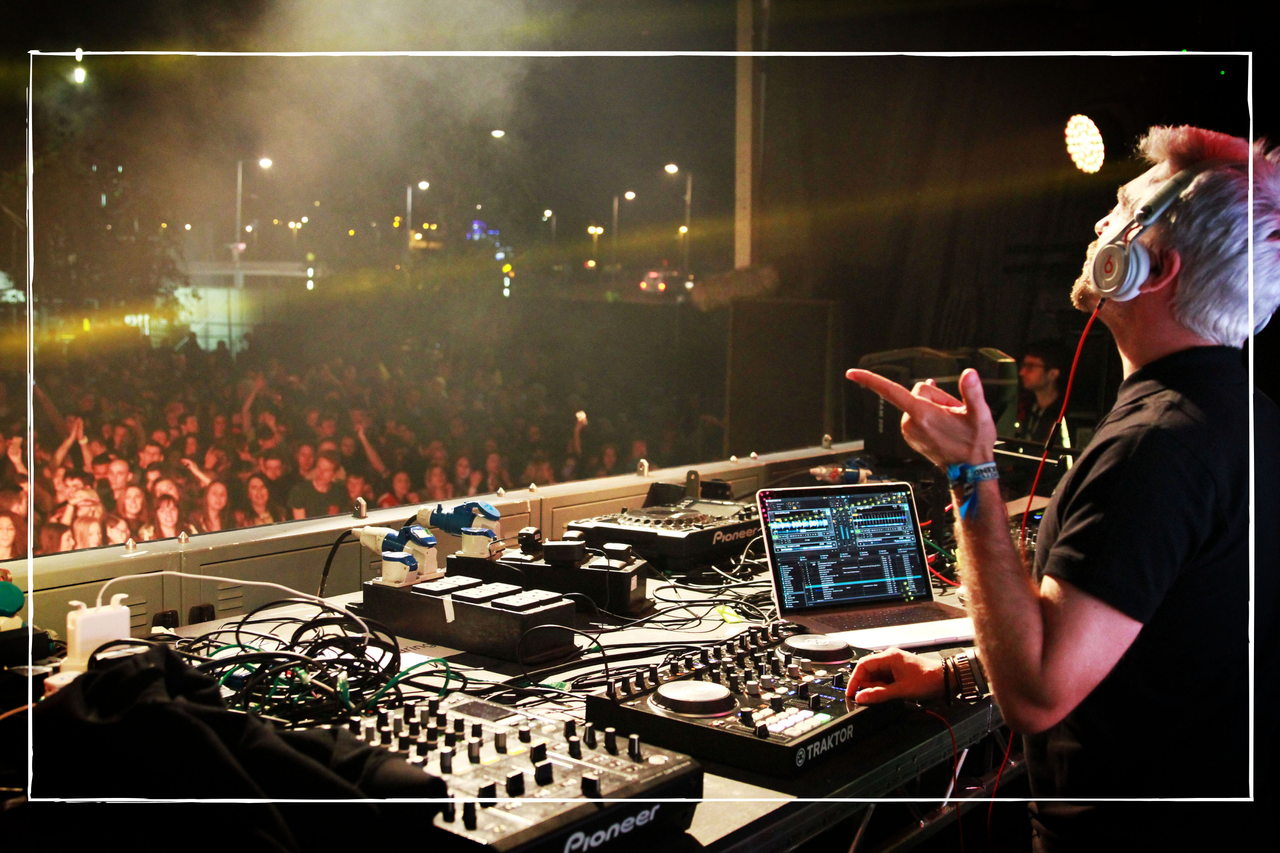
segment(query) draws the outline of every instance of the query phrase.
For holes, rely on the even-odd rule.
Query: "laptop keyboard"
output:
[[[908,607],[887,608],[840,616],[824,617],[821,621],[824,625],[839,631],[847,631],[918,623],[946,619],[963,618],[965,614],[947,606],[934,603]]]

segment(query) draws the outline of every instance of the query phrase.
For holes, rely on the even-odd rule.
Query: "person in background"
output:
[[[500,454],[496,452],[490,452],[487,456],[484,470],[485,480],[485,493],[496,493],[497,489],[511,490],[513,486],[510,475]]]
[[[0,561],[16,560],[25,558],[27,554],[26,519],[16,515],[6,510],[0,510]]]
[[[295,485],[288,496],[287,508],[295,519],[320,517],[336,514],[341,511],[340,504],[346,500],[345,490],[339,490],[334,484],[334,476],[340,463],[336,453],[326,450],[316,459],[310,480],[304,480]]]
[[[136,535],[140,527],[152,521],[152,513],[148,494],[141,486],[131,485],[125,489],[117,514],[127,522],[132,535]]]
[[[42,524],[39,530],[36,555],[60,553],[65,550],[74,550],[75,545],[74,536],[69,526],[53,521]]]
[[[258,472],[250,475],[246,482],[247,508],[237,512],[236,521],[238,527],[249,527],[275,523],[285,520],[286,514],[283,508],[273,501],[266,477]]]
[[[1015,426],[1015,438],[1043,445],[1053,432],[1052,446],[1071,447],[1065,417],[1054,431],[1054,424],[1060,414],[1064,363],[1061,346],[1053,341],[1041,340],[1027,346],[1019,368],[1020,393],[1018,404],[1018,419]]]
[[[344,484],[347,493],[348,505],[355,506],[358,498],[364,499],[367,508],[373,503],[372,489],[368,482],[364,473],[359,471],[348,471]]]
[[[264,453],[259,460],[259,468],[264,477],[274,503],[283,506],[287,500],[288,494],[293,485],[301,479],[286,472],[286,466],[284,457],[277,449],[271,449]]]
[[[107,544],[124,544],[131,536],[130,528],[126,520],[114,514],[106,514],[102,522]]]
[[[454,495],[453,484],[449,482],[447,473],[441,465],[434,465],[427,471],[425,487],[425,496],[427,501],[440,501],[452,499]]]
[[[102,523],[99,519],[91,517],[78,517],[73,522],[71,527],[74,535],[76,549],[96,548],[104,545],[103,528]]]
[[[411,484],[410,476],[406,471],[400,470],[395,473],[391,480],[391,489],[379,497],[377,505],[383,508],[395,507],[420,502],[418,495],[410,490]]]
[[[177,537],[181,532],[194,533],[194,529],[183,526],[180,522],[181,511],[178,499],[167,491],[157,496],[155,510],[155,523],[140,527],[138,539],[142,541],[150,541]]]
[[[455,459],[453,484],[455,494],[462,495],[468,487],[471,471],[471,466],[469,457],[465,455],[460,455]]]
[[[486,484],[486,472],[481,469],[473,469],[470,474],[464,496],[471,497],[485,493],[483,488]]]
[[[119,505],[124,495],[125,490],[132,480],[132,471],[129,462],[122,458],[115,458],[108,464],[107,473],[107,478],[111,493],[110,505],[112,510],[118,511]]]
[[[207,487],[196,509],[192,513],[189,519],[190,526],[200,533],[218,532],[235,526],[234,512],[229,505],[229,492],[226,484],[219,480],[213,480]]]

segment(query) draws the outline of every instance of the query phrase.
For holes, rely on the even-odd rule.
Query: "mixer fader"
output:
[[[629,730],[560,720],[458,694],[443,701],[436,699],[352,722],[361,739],[402,753],[410,763],[446,781],[450,798],[433,820],[434,827],[493,851],[556,851],[599,847],[602,840],[641,835],[658,828],[676,832],[687,828],[702,790],[702,769],[689,756],[651,745]]]

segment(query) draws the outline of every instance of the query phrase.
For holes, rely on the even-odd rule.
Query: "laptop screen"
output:
[[[778,605],[783,615],[840,606],[879,605],[932,600],[932,596],[911,487],[905,483],[864,484],[763,490],[757,494],[762,525]]]

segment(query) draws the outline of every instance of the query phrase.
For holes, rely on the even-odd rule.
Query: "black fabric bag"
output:
[[[446,784],[387,751],[364,744],[344,729],[281,731],[251,715],[227,710],[214,679],[188,666],[169,648],[157,647],[85,673],[34,708],[31,797],[67,799],[138,798],[176,800],[318,800],[438,798],[446,797]],[[371,829],[386,831],[405,820],[428,828],[441,803],[356,803],[330,804],[270,802],[167,807],[162,810],[169,819],[188,808],[199,821],[189,825],[190,834],[204,834],[212,818],[232,835],[220,834],[220,844],[270,850],[336,849],[343,843],[367,842]],[[441,832],[445,845],[453,837]]]

